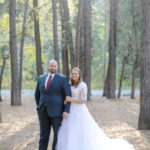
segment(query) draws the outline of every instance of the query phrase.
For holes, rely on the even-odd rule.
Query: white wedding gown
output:
[[[126,141],[122,139],[111,139],[106,136],[103,132],[102,130],[95,121],[88,110],[85,104],[81,104],[71,103],[70,112],[68,118],[63,119],[61,127],[59,128],[57,141],[56,150],[135,150],[134,146],[130,144]],[[81,99],[86,100],[87,98],[87,88],[85,83],[81,82],[77,88],[73,87],[71,87],[72,97],[74,99]]]

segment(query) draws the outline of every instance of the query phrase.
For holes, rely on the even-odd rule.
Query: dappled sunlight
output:
[[[122,99],[110,100],[105,99],[107,98],[93,96],[94,101],[90,101],[86,104],[88,107],[90,112],[98,124],[105,134],[111,138],[122,138],[128,140],[128,142],[134,145],[137,150],[147,150],[150,146],[150,131],[141,131],[137,130],[138,123],[139,105],[138,100],[134,100],[134,101],[127,97],[123,97]],[[2,118],[3,122],[0,126],[0,140],[1,150],[38,150],[39,132],[39,124],[37,114],[35,107],[34,96],[29,96],[24,95],[23,98],[22,105],[15,107],[10,105],[10,101],[9,97],[5,97],[5,101],[2,102]],[[53,134],[52,132],[49,144],[49,150],[51,150],[52,138]]]
[[[37,142],[36,142],[38,134],[36,133],[38,132],[34,132],[32,135],[32,137],[27,137],[29,138],[24,141],[20,142],[13,147],[12,150],[18,150],[16,149],[22,150],[26,150],[27,148],[28,147],[33,144],[36,144],[37,146]],[[35,150],[39,150],[37,149],[39,148],[35,149]]]

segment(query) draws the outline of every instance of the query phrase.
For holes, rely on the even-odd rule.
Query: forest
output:
[[[43,0],[38,2],[26,1],[22,0],[20,1],[16,1],[14,8],[16,9],[15,26],[13,21],[11,27],[16,28],[16,50],[14,59],[18,65],[18,74],[22,73],[22,89],[34,89],[37,77],[41,74],[47,73],[47,64],[50,59],[58,58],[60,65],[60,72],[68,76],[72,67],[76,66],[73,62],[76,54],[78,53],[78,65],[84,75],[84,72],[91,72],[91,89],[103,89],[107,71],[109,56],[109,38],[110,18],[109,0],[92,0],[87,9],[88,14],[87,21],[83,19],[86,17],[82,12],[84,8],[83,4],[79,5],[79,1],[75,0],[71,0],[62,2],[52,3],[51,1]],[[135,87],[139,89],[139,57],[141,34],[141,9],[140,0],[119,0],[118,6],[112,6],[112,11],[115,10],[116,16],[111,16],[111,18],[116,17],[115,22],[111,26],[115,23],[114,28],[117,28],[115,35],[111,36],[112,40],[116,37],[116,52],[115,56],[116,62],[116,88],[118,89],[122,82],[122,88],[126,89],[130,89],[134,91]],[[0,23],[1,44],[0,47],[1,51],[0,55],[1,59],[0,58],[1,69],[4,64],[4,60],[6,61],[5,70],[4,68],[2,87],[4,89],[9,89],[11,82],[11,70],[9,36],[10,31],[9,26],[9,0],[1,0],[0,5],[1,16]],[[86,27],[84,25],[85,21],[89,29],[88,34],[90,39],[85,45],[84,36]],[[86,71],[84,64],[84,58],[88,59],[90,68]],[[89,46],[89,52],[84,52],[84,45]],[[63,59],[65,48],[69,58]],[[62,16],[60,11],[64,11],[65,16]],[[62,8],[61,5],[65,5],[65,7]],[[64,36],[68,36],[66,40]],[[65,28],[69,29],[66,32]],[[113,8],[117,7],[117,9]]]
[[[150,130],[150,44],[150,0],[0,0],[0,101],[3,102],[4,100],[1,93],[2,90],[11,90],[10,102],[12,106],[22,105],[22,90],[27,89],[34,90],[39,76],[48,73],[48,60],[55,59],[58,63],[59,67],[58,72],[70,78],[70,75],[72,68],[77,67],[81,70],[83,77],[83,81],[85,81],[88,87],[88,100],[91,101],[91,90],[103,90],[102,97],[112,100],[121,98],[122,94],[121,91],[125,89],[130,90],[130,96],[131,100],[139,100],[140,109],[138,121],[138,130]],[[135,91],[137,88],[140,92],[137,98],[135,92]]]

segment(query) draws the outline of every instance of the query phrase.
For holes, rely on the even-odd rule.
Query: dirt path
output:
[[[87,105],[90,111],[93,116],[105,133],[105,134],[111,138],[123,138],[127,140],[135,146],[136,150],[150,150],[150,131],[138,131],[137,129],[139,110],[139,104],[138,100],[132,100],[126,97],[118,100],[107,100],[101,97],[97,97],[95,96],[93,101],[87,102]],[[33,96],[23,95],[23,99],[22,106],[15,107],[10,105],[10,97],[6,96],[3,96],[4,102],[2,102],[2,119],[3,123],[0,126],[0,150],[37,150],[39,137],[39,128],[36,110]],[[51,150],[51,141],[50,139],[49,150]]]

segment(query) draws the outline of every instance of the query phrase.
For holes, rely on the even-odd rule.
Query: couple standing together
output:
[[[90,114],[85,104],[87,97],[87,88],[86,84],[82,81],[82,77],[81,72],[78,68],[73,68],[71,74],[71,78],[70,85],[66,77],[61,75],[57,73],[57,68],[58,68],[56,60],[50,60],[48,66],[49,73],[45,75],[39,76],[35,92],[35,97],[40,127],[40,131],[39,150],[47,150],[48,146],[50,133],[52,127],[53,129],[54,135],[52,147],[52,150],[135,150],[133,146],[126,141],[122,139],[111,139],[106,136]]]

